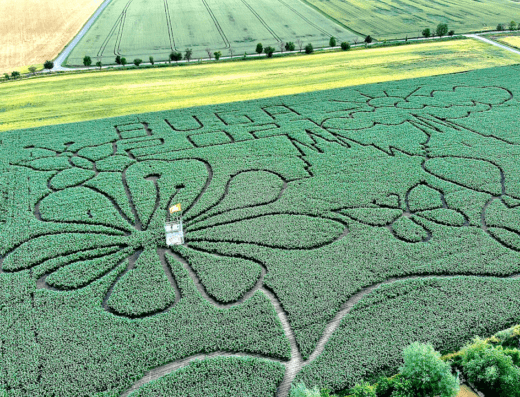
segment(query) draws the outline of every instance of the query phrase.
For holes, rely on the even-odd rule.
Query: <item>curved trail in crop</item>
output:
[[[373,284],[362,289],[350,297],[341,307],[332,320],[328,323],[313,352],[305,361],[301,355],[294,332],[290,325],[287,314],[275,294],[262,285],[257,285],[246,295],[250,296],[260,290],[271,301],[280,321],[285,335],[289,342],[291,350],[291,360],[285,361],[272,357],[251,353],[232,353],[220,351],[206,354],[199,354],[168,363],[150,370],[146,374],[123,393],[120,397],[128,397],[131,393],[147,383],[158,379],[188,365],[195,360],[202,360],[214,357],[255,357],[272,360],[285,364],[285,376],[278,388],[277,397],[288,397],[292,382],[303,367],[312,363],[323,351],[328,341],[341,324],[341,320],[366,296],[381,286],[404,281],[436,279],[440,278],[469,277],[506,279],[515,279],[520,278],[520,272],[507,276],[458,275],[415,275],[399,277],[395,277]],[[197,288],[206,297],[206,293],[199,281]],[[190,272],[190,276],[195,280],[199,278],[195,274]],[[215,302],[220,307],[230,307],[225,305]],[[239,301],[241,302],[248,298],[244,297]],[[214,302],[212,298],[208,297],[210,301]],[[237,301],[231,305],[237,305]]]

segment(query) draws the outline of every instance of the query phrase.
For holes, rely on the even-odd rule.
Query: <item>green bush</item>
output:
[[[492,393],[498,397],[515,397],[520,396],[520,390],[518,386],[520,383],[520,368],[514,365],[513,358],[500,346],[494,346],[477,337],[472,344],[467,345],[462,351],[462,360],[461,364],[467,378],[486,394]]]
[[[350,48],[350,44],[347,42],[342,42],[341,45],[341,49],[345,51],[349,50]]]
[[[306,54],[310,54],[313,53],[314,49],[311,43],[310,43],[305,46],[305,52]]]
[[[361,384],[357,384],[352,388],[351,393],[351,397],[377,397],[376,394],[375,388],[368,383],[366,382],[362,382]]]
[[[290,393],[290,397],[321,397],[320,392],[316,386],[312,389],[308,389],[304,383],[300,383],[295,386],[296,385],[292,385]]]
[[[440,353],[436,352],[431,344],[423,344],[416,342],[406,348],[403,353],[404,359],[404,365],[399,369],[402,376],[410,381],[415,391],[417,396],[431,396],[452,397],[456,396],[459,391],[459,382],[458,377],[452,375],[450,364],[441,360]]]

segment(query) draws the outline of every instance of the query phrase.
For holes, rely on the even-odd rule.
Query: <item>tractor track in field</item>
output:
[[[65,71],[96,70],[100,68],[95,66],[85,67],[65,67],[63,65],[67,58],[92,25],[102,12],[109,4],[112,0],[105,0],[105,1],[73,40],[65,48],[54,61],[55,66],[52,71]],[[503,33],[496,31],[489,31],[491,32],[461,34],[461,36],[472,39],[481,41],[490,45],[496,46],[510,52],[520,55],[520,51],[511,47],[501,44],[481,36],[484,34]],[[202,0],[215,25],[225,44],[225,48],[229,48],[230,44],[226,36],[215,17],[211,9],[205,0]],[[409,42],[426,42],[439,39],[436,37],[428,38],[411,38],[395,40],[394,43]],[[267,26],[263,24],[272,36],[279,41],[281,41],[279,37]],[[101,69],[116,68],[122,68],[122,65],[108,65],[100,67]],[[112,29],[116,29],[121,22],[119,17]],[[248,57],[259,57],[264,56],[263,54],[249,54]],[[284,51],[285,54],[298,53],[302,51]],[[360,47],[364,45],[363,43],[353,44],[352,47]],[[250,5],[242,0],[247,7],[255,14]],[[222,56],[220,60],[231,59],[231,57]],[[329,50],[334,48],[328,47],[315,50]],[[167,64],[168,60],[163,62],[155,62],[155,64]],[[189,63],[185,59],[177,63]],[[142,65],[152,65],[149,63],[143,62]],[[49,72],[44,70],[42,73]]]
[[[122,393],[120,397],[127,397],[139,388],[150,382],[158,379],[188,365],[196,360],[202,360],[214,357],[256,357],[276,361],[285,365],[285,375],[277,390],[276,397],[285,397],[289,395],[291,385],[295,378],[302,368],[310,364],[320,356],[330,338],[339,327],[343,318],[367,295],[383,285],[416,280],[445,279],[460,277],[476,278],[516,279],[520,278],[520,272],[507,276],[490,276],[459,274],[447,275],[414,275],[399,277],[395,277],[364,287],[343,303],[333,319],[329,321],[313,352],[307,359],[303,359],[297,343],[294,331],[290,325],[287,314],[277,296],[261,283],[256,285],[247,295],[251,296],[258,291],[262,292],[271,302],[275,310],[291,349],[291,359],[287,361],[259,354],[240,352],[235,353],[220,351],[204,354],[199,354],[170,362],[150,370],[140,379]],[[207,295],[199,281],[197,288],[202,294]],[[196,273],[190,270],[190,277],[198,279]],[[224,308],[228,306],[215,302],[218,307]],[[188,263],[183,263],[184,267],[189,267]],[[244,296],[241,301],[248,300]]]

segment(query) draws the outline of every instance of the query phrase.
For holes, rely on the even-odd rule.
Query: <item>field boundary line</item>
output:
[[[79,32],[68,44],[63,50],[57,57],[54,61],[55,65],[54,70],[59,71],[66,71],[71,69],[63,67],[63,64],[67,59],[70,54],[80,41],[90,29],[94,23],[106,8],[110,4],[112,0],[105,0],[86,23]]]

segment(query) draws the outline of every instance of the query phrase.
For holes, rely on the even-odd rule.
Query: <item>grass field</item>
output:
[[[514,1],[506,0],[485,1],[463,0],[438,0],[434,1],[422,0],[354,0],[345,1],[339,0],[303,0],[352,29],[365,35],[369,34],[378,39],[413,37],[421,36],[422,30],[427,27],[434,28],[439,22],[448,23],[450,29],[460,32],[487,30],[494,30],[498,23],[504,23],[514,19],[520,19],[520,4]]]
[[[520,35],[513,35],[509,36],[501,36],[496,38],[496,41],[503,43],[515,48],[520,49]]]
[[[343,41],[353,40],[356,35],[298,0],[265,0],[253,2],[246,0],[235,1],[227,0],[195,0],[187,3],[180,0],[113,0],[67,59],[67,65],[82,65],[83,56],[87,55],[106,64],[114,63],[115,54],[126,57],[130,62],[137,57],[146,60],[152,55],[157,60],[166,60],[171,51],[176,50],[183,52],[189,47],[193,49],[193,58],[208,58],[206,48],[228,55],[231,47],[235,54],[253,53],[258,42],[278,48],[278,43],[300,39],[318,46],[326,46],[332,35]]]
[[[498,48],[472,40],[459,40],[451,42],[437,42],[397,47],[278,58],[267,60],[200,65],[188,67],[119,71],[48,77],[40,79],[26,80],[0,85],[0,130],[7,130],[145,112],[253,99],[370,83],[465,71],[474,69],[513,64],[520,61],[520,57]]]
[[[138,388],[137,396],[181,395],[185,389],[194,397],[231,395],[265,397],[286,397],[292,381],[340,390],[386,370],[393,374],[401,363],[402,349],[413,341],[430,342],[442,353],[457,350],[475,335],[490,335],[520,321],[520,278],[520,244],[520,139],[516,122],[520,115],[520,64],[454,74],[373,84],[278,97],[4,132],[0,137],[0,329],[2,353],[0,391],[16,397],[125,396]],[[168,206],[181,202],[187,244],[170,247],[165,245],[164,227]]]
[[[0,51],[0,73],[13,71],[25,66],[42,64],[46,60],[55,58],[63,48],[77,33],[102,2],[102,0],[84,0],[66,1],[60,0],[56,1],[48,0],[23,0],[21,1],[0,3],[0,15],[2,15],[0,27],[0,36],[2,44]]]

